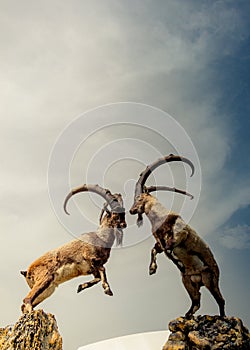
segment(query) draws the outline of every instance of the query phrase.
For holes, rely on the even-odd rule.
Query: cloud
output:
[[[201,235],[212,232],[225,223],[232,213],[249,202],[249,177],[233,168],[225,168],[230,154],[234,154],[235,133],[233,116],[221,113],[221,104],[227,103],[222,84],[217,84],[218,64],[230,56],[234,56],[247,34],[247,20],[244,15],[245,8],[235,5],[234,1],[140,1],[80,1],[19,1],[11,0],[1,5],[1,77],[2,91],[0,140],[1,174],[1,218],[2,227],[0,253],[2,282],[9,300],[15,300],[15,308],[2,306],[2,322],[11,323],[16,317],[18,307],[27,291],[24,281],[11,278],[33,258],[71,238],[56,221],[47,195],[47,166],[50,152],[58,135],[74,117],[90,108],[111,102],[124,101],[141,102],[161,108],[177,119],[184,127],[192,139],[200,157],[203,175],[203,183],[200,203],[192,222]],[[170,263],[163,257],[159,274],[146,280],[149,253],[152,242],[146,242],[133,248],[121,250],[112,254],[108,269],[116,297],[112,300],[105,299],[100,286],[87,291],[85,295],[75,296],[76,280],[64,285],[43,305],[57,314],[65,339],[65,348],[71,349],[89,342],[123,334],[165,327],[169,317],[173,318],[188,307],[189,300],[178,284],[180,279],[175,269],[169,271]],[[226,229],[221,242],[228,248],[249,248],[249,226],[241,226]],[[107,132],[98,139],[99,143],[112,141]],[[169,298],[175,291],[179,294],[177,302]],[[89,229],[87,223],[82,221],[82,231]],[[92,146],[91,142],[84,151],[86,157]],[[107,321],[107,313],[114,324],[114,329]],[[112,183],[117,184],[119,172]],[[13,246],[13,236],[17,241]],[[83,311],[79,316],[79,306]],[[10,252],[5,246],[12,247]],[[76,174],[79,168],[75,164]]]
[[[225,247],[229,249],[249,249],[250,247],[250,226],[246,225],[238,225],[234,227],[228,227],[224,228],[220,234],[219,239],[220,243]]]

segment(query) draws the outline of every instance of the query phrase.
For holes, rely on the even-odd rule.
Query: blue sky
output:
[[[248,174],[249,168],[249,162],[247,162],[248,157],[249,143],[248,134],[249,136],[249,113],[250,109],[249,98],[249,49],[250,39],[248,37],[240,43],[238,48],[234,55],[228,57],[224,57],[223,60],[216,63],[214,68],[216,72],[217,78],[215,82],[217,84],[221,87],[223,94],[222,98],[220,102],[220,106],[222,113],[226,113],[231,115],[234,134],[234,153],[232,154],[232,158],[234,166],[239,166],[239,171]]]
[[[18,273],[44,252],[62,244],[72,238],[63,225],[58,221],[51,204],[48,192],[47,174],[50,155],[59,136],[83,113],[103,105],[120,102],[135,102],[145,105],[145,113],[134,117],[149,123],[153,108],[169,113],[185,130],[194,144],[201,164],[202,184],[200,200],[190,223],[210,245],[221,268],[221,287],[226,299],[228,314],[241,317],[246,325],[250,326],[249,293],[249,219],[249,118],[250,24],[248,19],[250,1],[200,1],[192,0],[146,1],[88,0],[59,1],[5,0],[0,2],[1,32],[1,107],[0,152],[2,165],[1,178],[1,207],[0,220],[2,229],[0,237],[1,315],[1,326],[15,322],[20,314],[20,305],[29,288]],[[156,276],[147,276],[149,254],[154,242],[150,237],[142,242],[113,252],[107,267],[109,278],[115,294],[112,300],[104,296],[99,285],[81,295],[74,293],[79,282],[74,280],[61,286],[54,295],[40,305],[47,311],[55,314],[63,336],[66,350],[107,338],[145,331],[165,329],[168,322],[187,311],[189,301],[176,270],[165,257],[159,257],[159,270]],[[159,152],[171,153],[171,147],[158,139],[155,134],[142,129],[138,130],[110,128],[95,135],[79,147],[72,162],[71,183],[77,185],[83,180],[88,169],[95,180],[102,181],[115,190],[123,191],[128,206],[133,202],[132,186],[143,166],[153,161]],[[80,202],[81,210],[89,215],[89,221],[84,217],[70,217],[72,225],[82,225],[82,231],[94,230],[97,223],[98,210],[89,203],[87,198]],[[109,154],[134,157],[138,156],[138,162],[118,163],[111,169],[107,163],[95,164],[94,160],[102,155],[101,151],[109,150]],[[149,237],[150,228],[146,220],[142,231],[132,226],[134,219],[127,217],[131,227],[127,229],[127,236]],[[202,313],[217,313],[217,307],[206,291],[202,291]],[[106,107],[103,111],[103,118],[114,117],[126,119],[126,112]],[[107,166],[107,176],[102,178],[92,170]],[[94,128],[91,112],[87,117],[86,129]],[[168,206],[170,197],[161,195],[162,204]],[[137,144],[121,138],[132,136],[138,140]],[[159,179],[164,179],[166,168],[158,172]],[[57,174],[59,185],[63,180],[59,169]],[[116,142],[116,152],[110,152],[112,143]],[[155,110],[155,125],[159,121]]]

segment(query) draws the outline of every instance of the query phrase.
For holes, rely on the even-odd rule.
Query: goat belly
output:
[[[204,266],[203,262],[200,259],[197,255],[195,255],[188,253],[186,249],[180,246],[178,246],[173,249],[173,251],[174,255],[180,260],[185,267],[186,272],[190,272],[190,274],[197,273],[195,272],[200,272],[203,270]]]
[[[64,265],[59,268],[58,269],[56,273],[56,278],[57,284],[60,284],[81,275],[88,275],[90,270],[90,267],[86,260],[84,261],[79,264],[80,263],[71,263]]]

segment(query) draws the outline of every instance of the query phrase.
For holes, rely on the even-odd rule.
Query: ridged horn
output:
[[[110,207],[112,212],[121,212],[125,211],[125,210],[117,198],[117,196],[112,194],[111,193],[108,189],[105,189],[100,186],[96,184],[95,185],[89,184],[85,184],[83,185],[71,190],[70,193],[66,196],[63,207],[65,212],[65,213],[69,215],[69,213],[67,210],[67,204],[70,198],[76,194],[82,192],[93,192],[103,197]]]
[[[169,155],[161,158],[156,161],[150,165],[147,166],[145,170],[141,173],[135,187],[135,198],[141,194],[144,190],[145,186],[144,186],[147,179],[152,172],[158,167],[163,164],[171,162],[180,161],[186,163],[190,166],[192,171],[191,176],[193,176],[194,172],[194,166],[192,162],[188,159],[184,157],[171,154]]]
[[[160,186],[150,186],[148,187],[144,187],[144,192],[149,193],[156,191],[169,191],[179,193],[187,196],[191,198],[189,199],[193,199],[194,197],[193,195],[183,190],[178,189],[174,187]]]

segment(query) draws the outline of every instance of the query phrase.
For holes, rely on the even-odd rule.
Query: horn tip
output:
[[[66,208],[65,206],[64,208],[64,212],[68,215],[70,215],[70,214]]]

